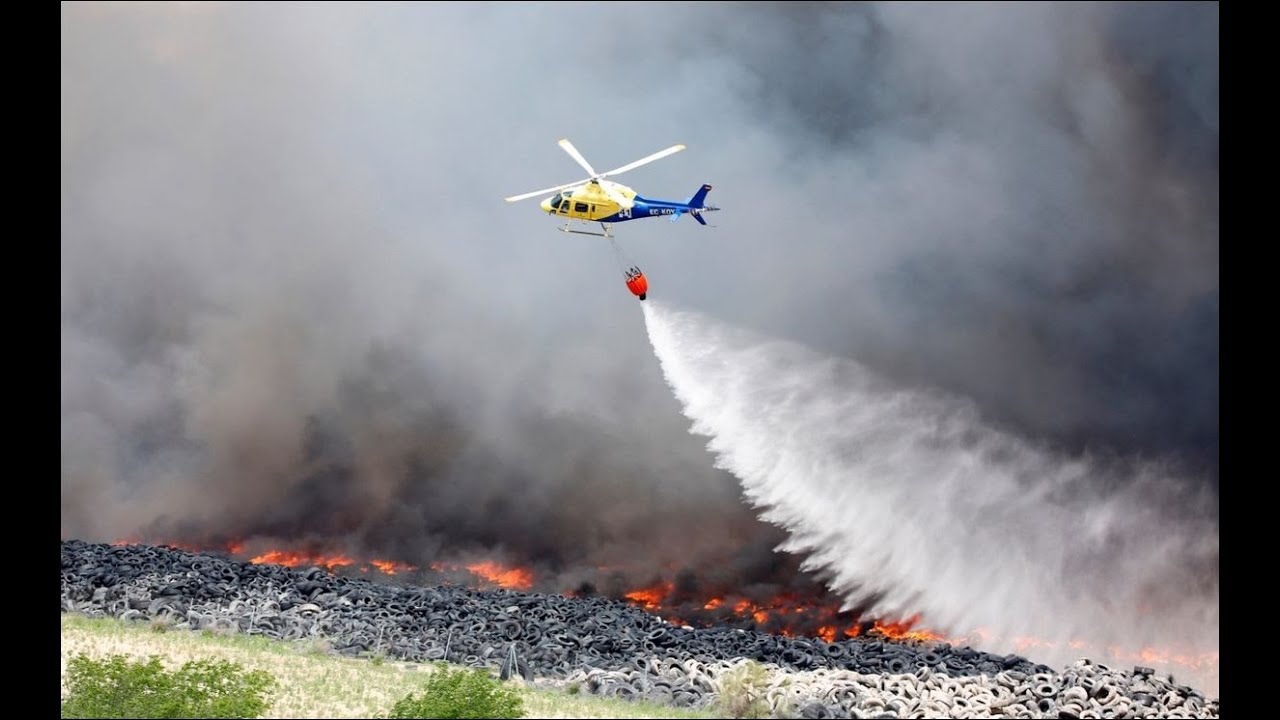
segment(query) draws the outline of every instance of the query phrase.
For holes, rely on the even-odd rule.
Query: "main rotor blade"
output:
[[[586,179],[564,184],[553,187],[518,195],[505,198],[506,202],[514,202],[532,197],[562,190],[571,187],[585,183],[590,181],[590,177]]]
[[[686,145],[678,144],[650,155],[646,157],[597,176],[604,177],[620,174],[686,149]]]
[[[576,162],[588,172],[591,177],[596,177],[597,173],[579,152],[573,144],[567,139],[562,139],[557,142]]]

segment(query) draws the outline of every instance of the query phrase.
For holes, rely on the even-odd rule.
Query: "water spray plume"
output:
[[[956,638],[981,628],[987,650],[1011,653],[1027,636],[1042,639],[1036,660],[1060,665],[1086,655],[1080,648],[1170,648],[1162,657],[1212,657],[1212,668],[1169,665],[1161,670],[1189,674],[1216,693],[1218,637],[1218,529],[1216,507],[1157,463],[1063,455],[989,425],[972,404],[937,392],[898,389],[855,361],[823,355],[795,343],[762,337],[652,300],[643,307],[651,343],[668,382],[697,434],[706,436],[717,467],[732,472],[763,519],[787,529],[790,538],[779,548],[805,556],[805,568],[820,573],[850,608],[878,617],[921,617],[924,625]]]

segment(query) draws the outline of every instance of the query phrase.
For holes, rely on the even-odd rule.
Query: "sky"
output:
[[[793,567],[772,552],[786,532],[758,518],[736,478],[716,465],[665,383],[638,307],[605,240],[560,233],[532,199],[510,205],[501,198],[582,177],[556,141],[567,136],[596,168],[616,167],[678,142],[689,149],[616,178],[647,197],[683,199],[710,182],[713,227],[648,218],[615,227],[623,253],[647,273],[652,299],[855,362],[901,388],[944,392],[969,401],[988,426],[1059,453],[1169,463],[1168,493],[1208,493],[1191,520],[1218,528],[1218,4],[1208,3],[652,3],[622,6],[568,3],[181,3],[61,3],[61,521],[63,537],[333,538],[409,562],[477,554],[533,565],[562,585],[587,577],[589,568],[629,565],[659,575],[671,567],[784,584]]]

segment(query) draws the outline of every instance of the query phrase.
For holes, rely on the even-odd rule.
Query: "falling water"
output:
[[[1020,651],[1038,661],[1058,666],[1082,656],[1109,663],[1150,665],[1210,692],[1217,693],[1219,552],[1216,498],[1205,496],[1161,462],[1067,455],[991,425],[972,403],[934,391],[896,387],[855,361],[821,354],[793,342],[768,338],[650,300],[643,304],[649,337],[668,383],[720,467],[740,479],[746,499],[790,535],[780,549],[804,555],[806,568],[820,572],[850,608],[894,618],[920,613],[923,625],[981,648],[1001,652]]]

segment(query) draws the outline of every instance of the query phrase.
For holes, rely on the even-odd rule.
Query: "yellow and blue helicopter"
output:
[[[643,218],[669,216],[674,223],[686,212],[702,225],[708,225],[702,214],[720,209],[704,203],[712,185],[705,184],[686,202],[646,198],[639,195],[631,188],[605,179],[642,166],[686,149],[685,145],[677,144],[633,162],[603,173],[597,173],[568,139],[562,139],[557,143],[590,175],[586,179],[505,198],[506,202],[513,202],[552,192],[557,194],[540,202],[541,209],[552,216],[567,220],[560,229],[567,232],[613,238],[610,224]],[[604,232],[571,229],[571,220],[585,223],[600,222]]]

